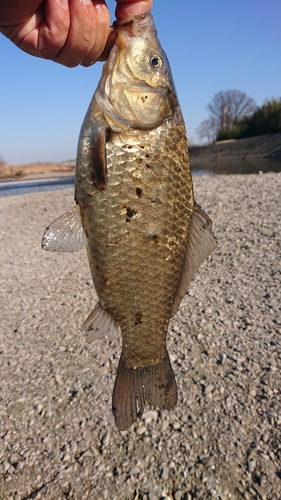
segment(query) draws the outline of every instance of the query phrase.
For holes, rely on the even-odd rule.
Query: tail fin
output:
[[[126,369],[121,355],[118,368],[113,395],[112,407],[116,425],[120,430],[127,430],[137,419],[137,403],[140,413],[142,413],[145,405],[145,401],[161,409],[171,410],[176,406],[177,400],[177,387],[173,371],[170,362],[168,351],[160,363],[154,366],[149,366],[142,368],[132,369],[134,368]]]

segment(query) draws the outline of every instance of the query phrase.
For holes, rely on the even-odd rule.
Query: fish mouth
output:
[[[133,16],[123,19],[118,19],[114,21],[113,26],[114,28],[123,27],[136,30],[137,29],[141,30],[142,33],[145,27],[150,27],[148,28],[153,29],[154,33],[156,33],[156,30],[151,12],[149,10],[148,12],[138,15]],[[137,32],[134,32],[133,36],[135,36]]]
[[[128,45],[129,39],[135,37],[139,36],[146,37],[152,37],[157,35],[157,33],[151,13],[149,12],[143,14],[128,18],[120,20],[116,20],[113,24],[114,29],[118,32],[118,37],[116,41],[120,49],[126,48]]]

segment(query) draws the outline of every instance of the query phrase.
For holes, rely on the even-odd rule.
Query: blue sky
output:
[[[216,91],[238,88],[254,99],[261,106],[266,99],[281,96],[281,0],[154,0],[153,14],[161,43],[169,58],[190,141],[198,142],[196,129],[207,116],[206,106]],[[1,70],[0,93],[0,155],[9,163],[24,163],[40,161],[60,161],[75,158],[78,136],[82,121],[101,74],[102,63],[98,63],[90,68],[66,68],[52,62],[31,57],[18,49],[0,34],[0,66]],[[108,5],[113,15],[115,4],[114,0],[108,0]]]

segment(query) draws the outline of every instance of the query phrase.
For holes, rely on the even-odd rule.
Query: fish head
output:
[[[103,73],[96,92],[96,98],[104,113],[120,126],[136,129],[152,129],[160,125],[167,119],[173,115],[177,105],[177,100],[175,88],[168,59],[159,42],[153,20],[152,15],[148,13],[125,20],[115,22],[114,26],[117,32],[117,37],[108,60],[103,67]]]

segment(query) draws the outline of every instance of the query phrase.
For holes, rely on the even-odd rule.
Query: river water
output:
[[[191,160],[192,172],[192,176],[214,175],[244,174],[244,175],[256,173],[279,172],[281,171],[281,162],[277,162],[270,160],[263,160],[247,162],[243,161],[212,163],[206,163],[194,160]],[[74,185],[74,175],[60,177],[19,180],[0,181],[0,197],[7,196],[25,194],[36,192],[50,191],[64,189],[73,189]]]

